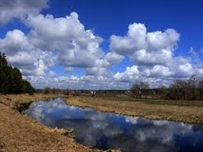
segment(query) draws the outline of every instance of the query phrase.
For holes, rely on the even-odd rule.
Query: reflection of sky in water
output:
[[[41,101],[32,103],[30,108],[23,112],[40,122],[51,127],[68,128],[72,127],[78,130],[76,137],[76,141],[84,144],[90,146],[96,147],[102,149],[119,148],[123,151],[128,152],[142,151],[151,152],[193,152],[203,152],[203,128],[196,126],[186,124],[182,123],[178,123],[166,121],[157,121],[149,120],[139,117],[133,117],[120,115],[109,113],[100,112],[87,108],[83,109],[78,107],[72,106],[67,105],[64,101],[58,98],[59,99],[52,100],[48,102]]]

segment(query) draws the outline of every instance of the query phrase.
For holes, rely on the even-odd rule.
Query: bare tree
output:
[[[142,95],[147,93],[147,91],[149,88],[149,84],[145,82],[141,82],[133,84],[133,87],[132,85],[131,91],[136,98],[142,98]]]
[[[199,91],[199,99],[202,100],[203,88],[203,78],[200,78],[199,81],[198,85]]]
[[[203,78],[193,75],[187,80],[176,80],[169,88],[168,92],[166,96],[166,98],[176,100],[200,100],[202,99],[203,87]]]

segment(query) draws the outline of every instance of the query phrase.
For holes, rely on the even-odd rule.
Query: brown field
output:
[[[13,109],[17,103],[27,102],[32,100],[32,101],[54,97],[53,95],[42,95],[38,94],[33,96],[27,95],[0,95],[0,152],[23,152],[27,151],[40,152],[40,151],[55,152],[61,151],[68,152],[90,152],[95,151],[99,152],[101,150],[95,150],[85,146],[75,143],[73,138],[67,137],[60,134],[65,131],[58,129],[51,129],[45,126],[39,124],[30,118],[24,115],[20,114],[17,110]]]
[[[83,107],[89,107],[103,111],[113,112],[115,113],[128,115],[133,116],[142,116],[149,119],[155,119],[159,120],[163,119],[166,120],[182,122],[194,124],[198,124],[203,125],[203,101],[168,101],[164,100],[142,99],[135,99],[131,97],[125,95],[109,96],[101,96],[97,95],[99,96],[90,96],[76,97],[68,99],[66,100],[70,104],[75,105]]]

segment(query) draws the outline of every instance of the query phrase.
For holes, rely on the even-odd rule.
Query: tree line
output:
[[[194,75],[187,80],[177,80],[171,85],[170,86],[167,93],[165,97],[166,99],[181,100],[202,100],[203,98],[203,77],[199,77]]]
[[[33,94],[35,90],[28,81],[23,79],[22,76],[22,75],[19,69],[15,67],[10,66],[7,61],[5,54],[0,52],[0,93],[3,94],[13,94],[28,93]]]
[[[132,88],[130,90],[132,94],[135,98],[158,98],[174,100],[203,100],[203,77],[202,77],[194,75],[189,78],[190,79],[184,80],[176,80],[168,87],[160,87],[156,89],[150,89],[149,84],[146,82],[141,82],[133,84]]]

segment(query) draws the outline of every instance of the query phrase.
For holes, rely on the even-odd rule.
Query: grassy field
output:
[[[89,107],[100,110],[105,111],[114,112],[114,113],[130,115],[135,116],[142,116],[149,119],[159,119],[159,120],[163,119],[167,120],[183,122],[187,123],[198,124],[203,125],[203,101],[172,101],[168,100],[146,99],[136,99],[129,96],[123,95],[117,96],[119,95],[115,96],[88,96],[76,97],[68,99],[66,100],[70,104],[75,105],[83,107]]]
[[[116,96],[96,96],[99,98],[103,100],[116,101],[122,101],[127,102],[125,101],[132,102],[142,102],[147,104],[164,105],[171,105],[184,106],[199,107],[203,107],[203,101],[191,101],[187,100],[189,101],[183,100],[171,100],[155,99],[148,99],[144,98],[140,99],[132,97],[133,96],[123,95],[118,95]]]

